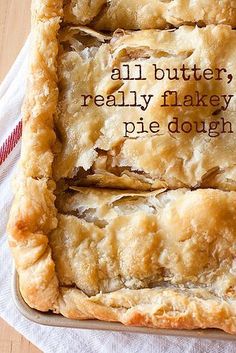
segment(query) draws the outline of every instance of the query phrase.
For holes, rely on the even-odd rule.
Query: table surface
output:
[[[26,39],[30,29],[30,0],[0,0],[0,82],[2,81],[15,59]],[[36,348],[22,336],[0,319],[0,351],[3,353],[40,353],[40,351]]]
[[[26,39],[30,29],[30,4],[31,0],[0,0],[0,82],[2,81],[15,59]]]

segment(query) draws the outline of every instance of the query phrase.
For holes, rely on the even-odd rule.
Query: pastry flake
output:
[[[189,0],[174,0],[170,1],[152,0],[130,0],[128,4],[126,0],[95,0],[91,1],[85,0],[70,0],[65,2],[64,12],[65,14],[65,21],[71,24],[87,25],[98,30],[114,30],[118,28],[131,29],[151,29],[155,28],[164,29],[173,27],[178,27],[184,24],[197,24],[201,26],[211,24],[226,24],[236,27],[236,6],[234,0],[226,0],[222,1],[212,0],[199,0],[194,2]]]

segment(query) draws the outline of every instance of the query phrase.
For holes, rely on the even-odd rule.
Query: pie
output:
[[[23,129],[22,148],[18,173],[14,183],[15,195],[8,226],[9,242],[16,264],[22,296],[29,306],[43,312],[51,311],[73,319],[95,319],[120,322],[127,325],[182,329],[217,328],[232,334],[236,334],[236,141],[235,134],[236,91],[235,72],[236,33],[233,28],[236,24],[236,7],[233,1],[145,1],[101,0],[85,1],[34,0],[32,10],[32,51],[28,87],[23,110]]]

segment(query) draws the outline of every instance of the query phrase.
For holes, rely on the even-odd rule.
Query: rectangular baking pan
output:
[[[43,313],[29,307],[25,302],[20,293],[18,275],[14,270],[12,286],[12,292],[14,301],[17,308],[22,315],[29,320],[42,325],[48,326],[83,329],[96,330],[102,330],[124,332],[150,334],[161,336],[176,336],[194,338],[203,339],[236,341],[236,335],[230,335],[220,330],[215,329],[197,330],[173,330],[138,327],[126,326],[120,323],[100,321],[98,320],[74,320],[68,319],[62,316],[51,313]]]

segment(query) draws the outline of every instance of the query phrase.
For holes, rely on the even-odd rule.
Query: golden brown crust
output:
[[[197,24],[201,25],[214,24],[228,24],[234,27],[236,26],[236,9],[234,0],[226,0],[222,1],[214,0],[199,0],[194,2],[189,0],[179,0],[165,1],[157,0],[153,1],[147,0],[130,0],[128,4],[126,0],[94,0],[90,1],[86,0],[68,0],[64,8],[65,14],[65,21],[75,24],[89,25],[89,26],[99,30],[114,30],[118,28],[131,29],[150,29],[156,28],[163,29],[172,26],[178,27],[184,24]]]
[[[235,333],[236,316],[235,299],[236,278],[234,267],[234,251],[230,244],[235,244],[236,230],[236,221],[234,213],[236,205],[236,192],[227,192],[211,189],[191,191],[184,189],[170,191],[140,192],[115,191],[86,188],[76,188],[76,194],[61,195],[57,202],[57,206],[60,212],[58,227],[50,234],[49,239],[56,265],[56,269],[60,283],[60,295],[57,310],[67,317],[78,319],[95,318],[100,320],[119,321],[127,325],[139,325],[168,328],[190,329],[212,327],[219,328],[231,333]]]
[[[78,188],[74,195],[61,195],[57,201],[58,213],[58,227],[50,234],[49,238],[55,260],[58,277],[61,285],[75,285],[88,295],[95,295],[99,293],[113,292],[123,288],[138,289],[159,286],[183,286],[187,295],[188,288],[204,286],[220,297],[227,297],[231,298],[235,297],[236,279],[234,272],[234,250],[230,247],[236,241],[236,219],[234,213],[236,206],[236,192],[227,192],[209,189],[192,191],[181,189],[169,191],[144,192],[110,191],[88,188]]]
[[[26,302],[32,307],[42,311],[52,310],[72,319],[95,319],[121,322],[126,325],[147,326],[166,328],[188,329],[214,327],[236,334],[235,269],[235,248],[236,222],[234,213],[236,201],[236,192],[225,192],[218,190],[189,190],[141,192],[93,190],[84,188],[77,189],[73,196],[61,194],[54,205],[56,187],[52,174],[56,138],[54,123],[58,100],[57,59],[59,42],[57,37],[62,14],[62,0],[33,0],[32,15],[33,46],[29,82],[23,112],[24,127],[19,174],[15,183],[15,197],[8,226],[9,239],[20,281],[20,290]],[[217,11],[207,12],[209,1],[201,0],[197,9],[204,9],[205,13],[193,21],[201,20],[207,23],[224,22],[234,24],[235,16],[232,2],[225,0]],[[117,179],[120,187],[128,187],[131,181],[138,190],[148,188],[148,181],[129,173]],[[230,178],[234,179],[234,165],[227,171],[228,179],[219,175],[213,186],[232,189]],[[177,25],[185,21],[185,17],[171,21],[154,16],[151,26],[166,26],[166,21]],[[150,36],[130,34],[127,41],[131,48],[137,41],[146,42],[154,37]],[[137,23],[123,26],[143,28],[147,26],[148,16],[137,16]],[[227,27],[210,27],[213,32],[226,38],[231,30]],[[106,17],[109,12],[95,24],[101,28],[112,28]],[[183,1],[158,3],[159,8],[171,6],[183,7]],[[106,36],[94,32],[94,43],[107,40]],[[104,1],[94,1],[95,11],[100,11]],[[114,25],[120,21],[120,12],[117,8]],[[122,5],[122,1],[113,1],[110,6]],[[159,189],[166,183],[157,182],[154,187]],[[114,46],[114,52],[122,42],[121,38]],[[131,8],[142,2],[130,1]],[[185,28],[186,34],[198,29]],[[205,45],[212,39],[206,28],[208,35]],[[86,0],[79,3],[86,9]],[[100,178],[101,186],[105,178],[102,174]],[[184,16],[189,17],[188,6]],[[111,186],[112,178],[107,176]]]
[[[119,321],[126,325],[155,327],[160,328],[184,329],[209,328],[218,328],[235,335],[236,318],[235,305],[235,301],[221,300],[203,289],[201,290],[190,290],[188,294],[182,290],[172,289],[153,289],[131,290],[124,289],[113,293],[103,294],[99,294],[93,297],[88,297],[81,291],[74,289],[62,288],[59,303],[60,312],[66,317],[76,319],[96,319],[108,321]]]
[[[26,97],[23,108],[23,124],[24,122],[23,134],[21,160],[21,169],[25,175],[35,178],[50,177],[52,173],[51,169],[53,158],[52,148],[56,138],[53,128],[53,117],[56,111],[58,95],[57,78],[57,67],[56,62],[58,51],[58,47],[57,34],[59,29],[61,12],[60,7],[61,1],[48,0],[42,1],[33,1],[32,6],[32,46],[29,77]]]
[[[51,166],[53,158],[52,147],[55,141],[55,134],[53,130],[53,116],[56,110],[58,91],[57,85],[56,62],[58,48],[57,33],[59,28],[62,6],[62,2],[57,0],[46,0],[38,1],[34,0],[32,4],[32,40],[33,44],[27,92],[23,109],[23,130],[22,149],[19,169],[15,184],[15,198],[11,212],[8,226],[9,242],[12,249],[20,279],[20,287],[24,298],[29,305],[40,310],[45,311],[52,309],[58,295],[58,284],[55,272],[55,266],[51,256],[51,250],[48,244],[47,234],[56,227],[57,223],[53,192],[55,188],[54,182],[50,181],[51,173]]]

